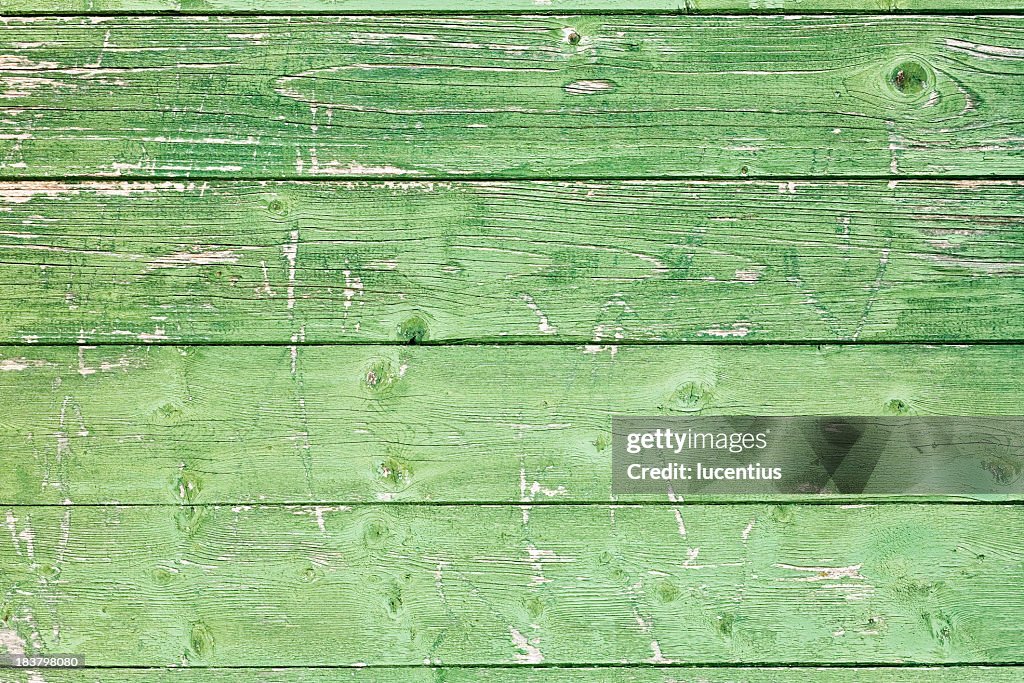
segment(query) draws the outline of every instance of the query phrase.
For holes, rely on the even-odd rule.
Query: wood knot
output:
[[[894,415],[905,415],[910,413],[911,409],[909,404],[900,399],[892,399],[885,404],[884,409],[886,413]]]
[[[403,599],[401,586],[395,581],[391,580],[384,589],[384,603],[386,611],[391,618],[395,618],[399,616],[403,605]]]
[[[202,482],[199,476],[183,469],[174,482],[174,493],[180,502],[188,504],[194,503],[198,497],[202,489]]]
[[[535,595],[533,595],[524,600],[524,607],[531,620],[536,620],[542,615],[545,609],[545,605],[541,599]]]
[[[390,457],[378,464],[377,471],[377,477],[394,488],[406,485],[411,481],[411,471],[408,465],[404,460],[394,457]]]
[[[214,639],[209,629],[202,622],[198,622],[192,625],[189,638],[189,653],[194,655],[198,658],[202,658],[212,652],[214,645]]]
[[[403,364],[396,368],[390,360],[384,359],[375,362],[368,368],[364,376],[364,383],[367,388],[378,394],[384,394],[391,390],[396,383],[404,376],[407,366]]]
[[[312,583],[320,577],[321,572],[314,566],[306,566],[299,574],[299,580],[303,583]]]
[[[570,27],[563,28],[563,38],[566,43],[574,46],[579,44],[582,38],[580,34],[575,29]]]
[[[674,412],[695,413],[701,411],[709,405],[712,399],[712,391],[710,385],[691,381],[680,385],[663,406],[666,411]]]
[[[269,201],[267,205],[267,211],[274,216],[285,217],[288,213],[288,207],[286,202],[278,198],[276,198]]]
[[[363,539],[364,545],[370,548],[378,548],[384,546],[391,535],[391,531],[387,523],[381,519],[372,519],[365,524],[363,531]]]
[[[427,323],[420,316],[414,316],[407,319],[400,324],[398,331],[398,342],[414,345],[422,343],[428,339],[429,331]]]
[[[889,76],[889,80],[895,90],[905,96],[917,96],[929,88],[931,79],[930,70],[922,63],[911,60],[906,60],[892,67]]]
[[[49,564],[42,564],[37,571],[44,581],[52,580],[58,578],[61,572],[60,566]]]
[[[654,589],[654,594],[657,601],[664,604],[673,602],[681,596],[681,591],[675,583],[665,577],[655,582]]]
[[[166,586],[172,583],[176,575],[175,573],[163,567],[157,567],[151,571],[152,582],[159,586]]]
[[[175,524],[178,530],[185,535],[190,537],[198,533],[204,521],[207,514],[204,508],[193,506],[183,506],[176,511],[174,515]]]

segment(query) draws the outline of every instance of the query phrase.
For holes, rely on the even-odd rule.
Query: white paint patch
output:
[[[269,297],[273,297],[275,295],[270,285],[268,269],[265,261],[261,259],[262,285],[255,289],[256,294]]]
[[[566,84],[563,89],[568,95],[592,95],[613,90],[614,86],[611,82],[602,80],[579,80]]]
[[[741,533],[741,538],[744,543],[746,543],[756,523],[756,519],[751,519]]]
[[[1020,59],[1024,58],[1024,49],[1000,46],[980,44],[956,39],[945,39],[945,45],[955,51],[964,52],[976,57],[987,59]]]
[[[299,230],[293,230],[290,234],[290,242],[282,247],[283,253],[288,263],[287,309],[293,309],[295,302],[295,289],[296,267],[299,238]]]
[[[197,265],[234,264],[238,262],[238,258],[232,250],[222,250],[218,251],[192,252],[180,252],[167,256],[154,258],[145,270],[152,270],[164,268],[184,268]]]
[[[760,279],[761,273],[764,269],[763,267],[756,268],[736,270],[734,276],[734,281],[748,283],[752,283],[756,282]]]
[[[539,643],[539,639],[528,640],[521,632],[511,626],[509,629],[515,647],[521,651],[515,655],[517,662],[521,664],[538,664],[544,661],[543,655],[537,646]]]
[[[34,545],[35,535],[31,528],[26,524],[25,528],[17,535],[19,539],[25,543],[26,553],[30,560],[34,560]]]
[[[677,524],[678,531],[681,537],[686,538],[687,532],[683,518],[681,512],[678,508],[673,508],[674,514]]]
[[[553,334],[557,333],[557,328],[549,324],[548,319],[530,295],[525,293],[520,296],[526,304],[535,314],[539,320],[538,327],[540,332],[546,334]]]
[[[844,567],[811,567],[798,566],[782,563],[775,563],[774,567],[807,573],[810,575],[789,579],[779,579],[802,582],[811,582],[844,579],[867,580],[860,573],[861,563]]]
[[[571,563],[576,561],[574,558],[557,555],[554,551],[545,549],[538,549],[532,544],[527,545],[527,551],[529,558],[528,562],[536,573],[531,579],[531,587],[541,585],[545,583],[550,583],[553,579],[546,578],[543,574],[544,564],[550,564]]]
[[[668,659],[663,656],[660,646],[657,640],[653,640],[650,645],[653,655],[650,659],[646,660],[648,663],[657,664],[670,664],[674,663],[674,660]]]
[[[737,337],[741,338],[747,336],[751,330],[749,322],[737,322],[732,325],[731,329],[713,328],[700,331],[697,334],[701,336],[713,336],[723,338]]]
[[[299,332],[291,336],[291,340],[292,344],[289,346],[290,362],[290,371],[293,378],[296,374],[298,349],[297,344],[305,341],[304,325],[300,327]]]
[[[58,566],[63,562],[70,538],[71,518],[72,508],[70,499],[64,500],[65,510],[59,527],[60,533],[56,555],[56,562]]]
[[[318,528],[322,533],[326,533],[326,528],[325,524],[324,515],[325,508],[321,506],[315,506],[314,509],[314,514],[317,524]]]
[[[447,602],[444,590],[444,585],[443,574],[444,570],[450,564],[445,561],[439,561],[434,572],[435,586],[439,595],[444,603]]]
[[[38,359],[12,358],[0,360],[0,371],[20,371],[25,370],[31,367],[44,367],[49,364],[45,361]]]
[[[96,368],[88,367],[85,361],[85,351],[87,348],[92,349],[96,347],[87,347],[79,344],[78,349],[78,374],[84,377],[96,373]]]
[[[17,519],[11,510],[7,510],[5,517],[6,526],[11,535],[13,545],[17,555],[21,555],[21,551],[17,533]]]
[[[618,350],[618,345],[612,345],[588,344],[583,347],[583,353],[590,355],[597,355],[607,350],[613,358]]]
[[[13,629],[5,627],[0,627],[0,645],[8,655],[17,656],[21,656],[26,654],[26,641],[17,634]]]
[[[345,289],[342,291],[345,298],[343,304],[345,308],[350,308],[354,297],[358,294],[362,294],[364,287],[360,277],[353,275],[350,270],[344,270],[343,275],[345,279]]]
[[[353,161],[344,164],[338,161],[332,161],[320,163],[314,156],[311,160],[309,174],[334,175],[368,176],[385,175],[413,175],[421,173],[419,171],[404,169],[390,165],[369,166]]]
[[[55,182],[22,183],[17,186],[8,186],[0,187],[0,202],[16,204],[26,203],[38,196],[53,198],[69,193],[69,187],[63,183]],[[0,136],[0,139],[16,139],[20,140],[31,139],[31,133],[22,133],[13,138],[9,135]],[[2,68],[2,57],[0,57],[0,68]]]
[[[168,336],[166,334],[164,328],[158,326],[154,328],[154,333],[138,333],[137,338],[141,341],[151,343],[155,341],[160,341],[167,340]]]

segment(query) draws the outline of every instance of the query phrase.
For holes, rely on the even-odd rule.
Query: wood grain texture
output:
[[[145,177],[534,177],[922,175],[1012,176],[1024,173],[1024,18],[1011,16],[686,17],[682,16],[477,16],[455,17],[9,17],[0,33],[0,78],[4,83],[0,177],[122,176]]]
[[[1015,415],[1024,399],[1024,354],[1019,346],[666,347],[662,346],[534,346],[510,347],[8,347],[0,350],[0,472],[0,500],[13,503],[202,503],[424,501],[532,503],[610,500],[610,421],[612,414],[865,415]]]
[[[532,14],[560,12],[657,12],[679,14],[737,13],[745,14],[823,11],[856,12],[956,12],[1024,10],[1022,0],[474,0],[470,2],[451,0],[265,0],[0,0],[0,11],[10,14],[67,14],[171,12],[185,14],[214,14],[238,12],[266,14],[350,13],[385,14],[408,12],[523,12]]]
[[[543,341],[605,343],[651,342],[1012,340],[1024,338],[1024,318],[1016,313],[1024,298],[1024,183],[1019,181],[733,182],[426,183],[418,182],[108,182],[0,184],[0,340],[6,343],[355,342]]]
[[[1020,612],[1024,607],[1024,509],[1019,506],[962,506],[944,515],[933,506],[683,506],[684,531],[670,508],[643,506],[538,506],[524,519],[516,506],[208,507],[23,507],[4,510],[9,533],[0,535],[0,570],[5,578],[3,640],[27,651],[80,653],[95,665],[342,666],[376,665],[692,663],[1014,662],[1024,657]]]
[[[196,668],[15,671],[0,669],[0,683],[76,683],[109,683],[115,679],[119,683],[877,683],[976,683],[982,680],[988,683],[1019,683],[1024,673],[1023,667],[948,666],[940,667],[787,668],[783,667],[698,667],[618,666],[613,668],[591,667],[566,667],[550,668],[521,665],[512,668],[440,667],[399,668],[256,669]]]

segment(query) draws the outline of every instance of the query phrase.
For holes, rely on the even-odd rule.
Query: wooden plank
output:
[[[841,16],[837,17],[523,16],[482,15],[459,17],[49,17],[9,18],[0,34],[0,68],[5,86],[0,171],[3,177],[117,176],[168,177],[538,177],[918,175],[1012,176],[1024,173],[1024,126],[1019,105],[1024,95],[1024,18],[1012,16]]]
[[[0,184],[0,338],[4,342],[347,342],[544,341],[606,343],[641,341],[827,341],[1014,340],[1024,338],[1021,277],[1024,273],[1024,183],[1019,181],[777,182],[381,183],[107,182]]]
[[[8,533],[0,536],[0,573],[4,578],[4,641],[29,651],[79,653],[95,665],[338,666],[384,665],[696,663],[958,663],[1019,662],[1024,654],[1022,633],[1024,516],[1019,506],[970,505],[947,508],[898,504],[872,507],[725,505],[683,507],[684,531],[671,508],[644,506],[537,506],[524,518],[518,506],[202,507],[179,506],[6,508]]]
[[[523,12],[533,14],[559,12],[656,12],[686,14],[738,13],[746,14],[823,11],[858,12],[952,12],[1024,10],[1022,0],[475,0],[471,2],[448,0],[292,0],[139,0],[0,0],[0,11],[10,14],[71,14],[169,12],[193,14],[245,12],[264,14],[345,13],[384,14],[406,12]]]
[[[975,683],[980,680],[992,683],[1018,683],[1024,675],[1024,667],[986,667],[982,666],[839,668],[660,667],[647,665],[639,667],[568,667],[550,668],[525,666],[509,668],[465,667],[377,668],[241,669],[210,668],[126,669],[20,671],[0,670],[0,683],[39,683],[39,677],[46,675],[43,683],[109,683],[113,675],[121,683],[437,683],[625,683],[836,683]]]
[[[724,347],[594,346],[386,347],[8,347],[0,350],[0,472],[0,500],[9,503],[201,503],[434,501],[531,503],[610,500],[610,418],[613,414],[864,415],[1016,415],[1024,399],[1024,355],[1020,346],[766,346]]]

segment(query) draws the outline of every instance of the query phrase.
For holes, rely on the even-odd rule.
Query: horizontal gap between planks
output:
[[[327,670],[349,670],[356,669],[401,670],[488,669],[526,670],[581,669],[733,669],[738,671],[785,668],[796,669],[866,669],[941,668],[945,669],[962,668],[1012,668],[1024,665],[1024,660],[1009,662],[885,662],[853,663],[775,662],[757,662],[740,665],[721,662],[688,662],[654,663],[641,661],[634,663],[621,662],[609,663],[559,663],[530,665],[518,664],[473,664],[409,665],[388,664],[348,666],[313,664],[306,665],[238,666],[211,666],[197,665],[160,667],[154,666],[106,665],[76,667],[72,670],[105,670],[160,671],[175,670],[183,673],[190,670],[217,671],[229,671],[304,670],[308,669]],[[0,669],[41,671],[41,667],[12,667],[4,666]]]
[[[70,12],[38,10],[4,10],[3,17],[41,17],[70,18],[86,16],[109,17],[177,17],[235,16],[248,17],[275,16],[371,17],[392,16],[410,17],[514,16],[662,16],[759,18],[769,16],[785,16],[797,13],[804,17],[853,16],[955,16],[974,17],[997,16],[1023,16],[1024,6],[1019,8],[993,8],[980,10],[939,8],[887,9],[852,9],[848,8],[818,9],[801,13],[796,7],[791,10],[767,10],[763,12],[738,11],[727,9],[696,9],[687,7],[636,9],[601,9],[595,8],[561,9],[539,7],[518,9],[469,9],[463,10],[441,9],[364,9],[357,11],[343,12],[327,9],[291,10],[285,11],[272,8],[257,10],[232,10],[212,11],[208,9],[185,10],[177,9],[131,9]]]
[[[1024,506],[1024,500],[985,500],[962,498],[916,500],[907,496],[889,498],[832,498],[824,500],[802,499],[773,500],[769,499],[688,501],[683,500],[619,501],[533,501],[529,502],[485,501],[302,501],[276,502],[230,501],[199,503],[182,502],[178,503],[132,503],[110,502],[88,503],[7,503],[0,500],[0,508],[166,508],[170,509],[191,508],[209,508],[243,506],[253,508],[283,508],[337,506],[353,507],[497,507],[501,508],[542,507],[608,507],[623,508],[701,506],[762,506],[766,505],[787,506],[858,506],[893,505],[918,506],[922,505],[993,506]]]
[[[413,342],[393,341],[317,341],[313,342],[271,341],[168,340],[164,341],[116,341],[100,340],[85,342],[44,342],[0,341],[0,347],[23,347],[27,348],[46,347],[233,347],[247,348],[256,347],[280,348],[353,347],[426,347],[430,348],[476,346],[499,347],[576,347],[591,345],[626,347],[668,347],[683,346],[706,347],[736,346],[741,347],[758,347],[903,346],[1024,346],[1024,339],[971,339],[949,340],[918,339],[880,340],[753,340],[731,339],[711,340],[615,340],[611,342],[588,339],[572,339],[558,340],[534,339],[507,340],[500,338],[471,338]]]
[[[526,176],[474,174],[466,176],[458,175],[382,175],[366,174],[310,176],[306,175],[245,176],[180,174],[174,175],[113,175],[105,174],[0,176],[0,184],[43,182],[84,183],[93,182],[154,182],[199,181],[223,183],[291,182],[341,185],[354,182],[439,183],[478,184],[502,182],[536,183],[549,182],[595,183],[616,182],[630,183],[655,182],[784,182],[831,183],[868,181],[885,182],[921,182],[1024,181],[1024,174],[994,174],[920,175],[896,176],[885,174],[810,175],[805,174],[723,175],[652,174],[643,176],[622,175],[582,176],[566,175]]]

